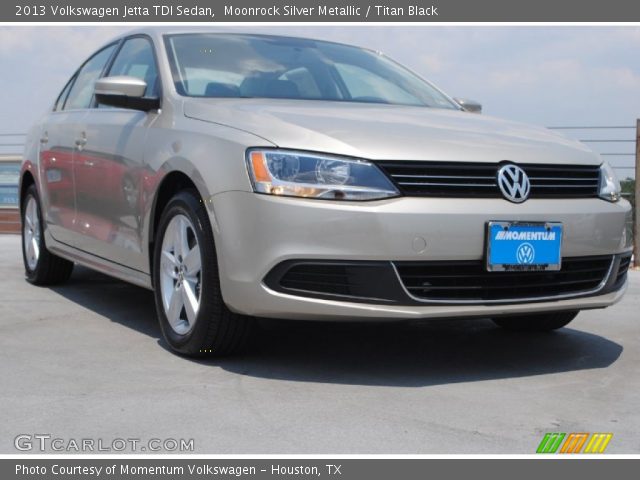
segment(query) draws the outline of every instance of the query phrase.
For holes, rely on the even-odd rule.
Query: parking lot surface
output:
[[[261,321],[249,352],[231,359],[195,361],[172,354],[160,337],[151,292],[78,267],[67,284],[53,288],[37,288],[24,281],[19,236],[0,235],[0,453],[18,453],[13,443],[17,435],[47,434],[63,439],[104,439],[106,446],[114,439],[193,439],[194,453],[534,453],[545,432],[613,432],[607,453],[640,453],[640,272],[630,272],[630,283],[625,300],[610,309],[582,312],[569,328],[550,334],[519,334],[502,331],[487,320],[442,320],[407,323],[322,323]]]

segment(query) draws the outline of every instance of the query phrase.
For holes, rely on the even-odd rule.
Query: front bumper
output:
[[[295,295],[278,290],[268,280],[269,274],[282,263],[293,260],[392,262],[421,261],[482,260],[485,247],[485,223],[492,220],[544,222],[562,222],[564,226],[563,257],[584,257],[621,254],[630,249],[624,226],[631,207],[624,201],[614,204],[598,199],[552,200],[531,200],[518,205],[499,199],[398,198],[373,202],[353,203],[284,198],[233,191],[216,194],[209,203],[217,250],[223,298],[232,311],[255,316],[297,319],[392,319],[467,316],[489,316],[536,312],[609,307],[623,296],[625,285],[618,285],[616,289],[602,288],[590,295],[571,298],[554,298],[534,301],[502,302],[485,304],[400,302],[394,303]]]

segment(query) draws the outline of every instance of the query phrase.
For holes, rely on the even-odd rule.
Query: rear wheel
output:
[[[566,312],[552,312],[539,314],[493,318],[493,322],[499,326],[508,330],[515,331],[528,331],[532,332],[539,331],[550,331],[562,328],[568,324],[578,315],[579,311],[570,311]]]
[[[216,253],[211,225],[206,211],[196,192],[188,190],[178,193],[168,203],[161,217],[154,246],[154,288],[157,312],[164,337],[174,351],[191,356],[219,356],[231,354],[242,346],[247,335],[251,321],[248,317],[231,312],[224,303],[221,294]]]
[[[21,218],[22,222],[22,249],[26,280],[35,285],[52,285],[61,283],[68,280],[72,272],[74,264],[67,260],[52,254],[46,247],[44,239],[44,231],[39,198],[35,185],[30,185],[22,202]]]

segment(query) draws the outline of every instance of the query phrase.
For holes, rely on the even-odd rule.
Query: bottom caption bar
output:
[[[568,460],[558,458],[490,459],[475,458],[385,459],[372,458],[346,459],[332,458],[308,459],[252,459],[248,458],[228,459],[126,459],[96,459],[92,458],[60,459],[50,458],[43,459],[0,458],[0,478],[5,479],[125,479],[134,478],[177,479],[230,478],[249,477],[257,479],[318,478],[385,480],[441,478],[482,478],[489,475],[493,478],[537,479],[553,476],[563,477],[579,475],[582,480],[592,478],[622,478],[627,473],[638,470],[638,458],[617,459],[600,457],[597,461],[576,459]]]

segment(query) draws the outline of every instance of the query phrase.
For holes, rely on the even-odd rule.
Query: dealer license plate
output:
[[[535,223],[499,221],[490,221],[487,228],[487,242],[486,265],[488,271],[538,271],[561,270],[561,251],[563,228],[562,224],[557,222]]]

